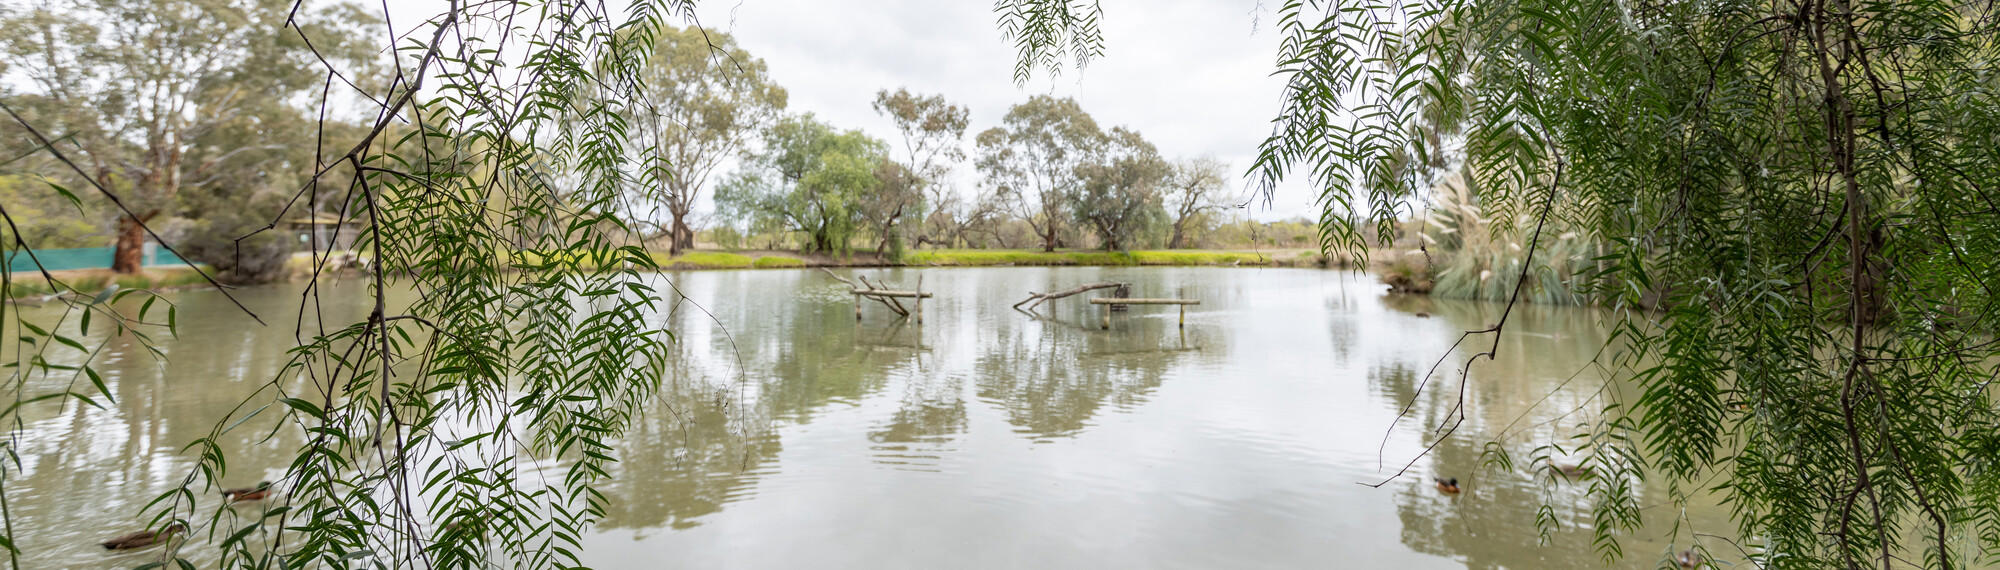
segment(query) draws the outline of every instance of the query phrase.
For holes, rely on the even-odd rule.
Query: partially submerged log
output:
[[[1025,312],[1030,312],[1040,304],[1049,300],[1062,298],[1094,290],[1126,286],[1126,284],[1114,282],[1100,282],[1080,286],[1072,289],[1050,293],[1031,293],[1030,297],[1014,305],[1014,309]],[[1028,305],[1024,309],[1023,305]]]

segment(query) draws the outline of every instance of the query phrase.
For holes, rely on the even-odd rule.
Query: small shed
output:
[[[362,227],[350,220],[342,220],[338,215],[321,213],[312,213],[286,220],[284,224],[287,230],[295,233],[301,246],[314,247],[322,251],[346,249],[351,249]]]

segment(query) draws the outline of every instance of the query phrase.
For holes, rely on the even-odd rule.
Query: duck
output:
[[[123,550],[141,548],[164,542],[174,535],[186,530],[186,524],[176,521],[159,530],[145,530],[123,535],[105,541],[100,544],[107,550]]]
[[[1575,480],[1590,478],[1594,476],[1594,470],[1590,467],[1578,464],[1558,464],[1555,469],[1562,474],[1566,479]]]
[[[226,489],[221,491],[221,495],[230,502],[253,501],[265,499],[272,493],[272,482],[264,481],[253,487]]]
[[[1456,478],[1433,477],[1438,490],[1447,494],[1457,494],[1461,492],[1461,489]]]
[[[1703,559],[1702,555],[1692,549],[1680,551],[1674,558],[1679,567],[1685,569],[1692,569],[1701,566]]]

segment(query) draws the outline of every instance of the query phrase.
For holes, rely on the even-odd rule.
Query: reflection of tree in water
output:
[[[1084,331],[1082,343],[1073,342],[1074,331],[1056,335],[1035,334],[998,334],[986,344],[992,348],[978,357],[975,366],[978,372],[977,395],[1004,408],[1009,422],[1036,439],[1072,437],[1084,429],[1107,401],[1121,407],[1135,406],[1160,385],[1166,372],[1184,356],[1194,354],[1213,340],[1180,331],[1171,319],[1126,316],[1116,317],[1111,331]]]
[[[933,377],[919,373],[910,378],[904,386],[904,394],[896,411],[870,431],[871,451],[875,463],[902,470],[934,471],[942,453],[948,451],[956,435],[966,431],[968,423],[967,406],[963,397],[963,380],[957,376]]]
[[[679,530],[699,525],[698,518],[721,511],[724,504],[746,497],[765,463],[771,461],[782,448],[778,438],[754,412],[746,416],[739,406],[734,386],[679,385],[664,388],[645,418],[639,419],[618,445],[620,459],[613,477],[600,489],[610,498],[602,525],[608,528],[650,528],[668,526]]]
[[[142,563],[109,558],[96,541],[143,527],[141,508],[193,472],[194,456],[183,447],[210,434],[241,401],[271,378],[290,356],[285,344],[258,341],[266,329],[242,325],[249,320],[233,309],[213,306],[220,297],[191,294],[181,299],[182,335],[203,340],[199,345],[166,345],[172,358],[160,361],[129,336],[102,337],[106,345],[95,361],[113,400],[98,398],[87,380],[56,376],[31,379],[29,393],[71,389],[92,395],[102,408],[71,402],[32,407],[22,414],[29,422],[17,452],[21,467],[8,473],[13,514],[20,523],[16,536],[26,553],[23,567],[75,567],[130,566]],[[271,431],[277,414],[265,414],[216,437],[230,459],[223,485],[248,486],[284,468],[302,439],[299,431],[288,428]],[[197,496],[203,517],[221,503],[217,496]],[[186,318],[215,310],[215,318]],[[204,556],[209,551],[195,548],[185,554]],[[260,503],[240,506],[251,512],[265,505]]]
[[[912,364],[920,352],[904,347],[882,346],[884,330],[879,317],[873,322],[855,323],[850,308],[837,303],[822,303],[815,306],[779,312],[781,341],[759,348],[757,354],[745,354],[750,363],[747,369],[764,374],[762,395],[774,419],[808,423],[816,409],[834,402],[852,403],[884,387],[890,371]],[[920,332],[912,327],[902,331],[890,330],[889,342],[905,342]],[[867,343],[858,342],[857,335],[867,335]]]
[[[910,381],[898,409],[888,420],[869,433],[870,440],[877,443],[939,443],[950,440],[953,435],[965,432],[968,423],[967,406],[962,396],[963,380],[955,376],[936,378],[919,376]]]
[[[820,408],[836,402],[855,402],[883,387],[891,371],[909,364],[918,352],[909,348],[877,346],[861,341],[906,342],[917,333],[874,322],[855,323],[843,298],[830,297],[819,302],[774,304],[742,298],[740,303],[716,303],[718,316],[725,321],[751,323],[733,337],[744,344],[733,344],[718,333],[707,342],[682,345],[682,357],[670,364],[674,380],[620,444],[618,470],[603,490],[610,499],[602,525],[607,528],[689,528],[700,524],[700,518],[718,512],[728,503],[745,498],[783,446],[771,422],[809,423]],[[706,315],[689,312],[678,315],[674,327],[714,327]],[[749,371],[747,389],[737,383],[739,370]]]

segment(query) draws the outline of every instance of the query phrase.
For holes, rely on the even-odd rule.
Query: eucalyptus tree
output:
[[[1170,250],[1188,247],[1187,235],[1191,223],[1204,228],[1213,221],[1203,221],[1210,212],[1222,210],[1227,206],[1224,194],[1227,182],[1226,164],[1211,157],[1176,160],[1172,165],[1170,174],[1164,185],[1163,197],[1172,216],[1171,235],[1167,246]]]
[[[905,245],[902,238],[904,226],[910,225],[905,215],[913,210],[921,210],[925,205],[923,187],[925,181],[901,162],[885,159],[877,162],[873,171],[874,182],[871,189],[857,201],[856,214],[860,221],[873,231],[877,240],[876,253],[886,259],[893,260],[899,258]]]
[[[902,140],[901,167],[909,174],[917,192],[910,195],[887,193],[878,201],[887,215],[877,219],[885,248],[889,243],[893,227],[908,209],[923,205],[929,212],[916,211],[919,223],[917,242],[937,241],[932,233],[948,233],[961,223],[963,201],[954,187],[943,182],[955,166],[965,158],[963,139],[969,123],[969,109],[952,103],[940,95],[919,95],[900,87],[894,92],[879,90],[872,106],[876,112],[887,116],[893,121]]]
[[[670,253],[676,254],[693,247],[694,231],[687,219],[714,169],[738,153],[781,115],[788,101],[787,91],[770,79],[765,62],[750,55],[730,35],[693,26],[664,28],[655,38],[645,66],[646,80],[641,104],[633,107],[627,121],[633,127],[633,150],[644,155],[644,163],[661,188],[644,190],[642,194],[658,194],[671,219],[668,229]]]
[[[1116,126],[1090,147],[1090,157],[1075,169],[1081,181],[1080,188],[1069,198],[1068,207],[1075,220],[1093,231],[1103,249],[1121,251],[1127,249],[1135,233],[1143,226],[1163,221],[1162,188],[1171,172],[1171,164],[1159,154],[1155,146],[1135,131]]]
[[[1446,165],[1460,165],[1498,221],[1527,212],[1530,255],[1543,245],[1542,228],[1555,221],[1600,234],[1610,248],[1583,283],[1608,303],[1621,328],[1603,357],[1608,382],[1632,382],[1634,396],[1607,389],[1603,413],[1575,439],[1528,451],[1540,470],[1549,452],[1578,453],[1599,474],[1587,484],[1597,548],[1607,559],[1623,554],[1618,538],[1638,525],[1638,485],[1664,485],[1677,505],[1710,488],[1730,505],[1744,550],[1710,551],[1771,568],[1970,566],[1993,561],[2000,544],[2000,419],[1988,387],[1996,374],[2000,211],[1991,200],[2000,179],[1994,141],[2000,131],[1999,14],[1993,3],[1968,1],[1724,0],[1701,2],[1408,0],[1403,2],[1288,2],[1277,7],[1277,73],[1287,81],[1282,105],[1250,173],[1268,195],[1281,180],[1300,175],[1321,193],[1323,246],[1363,253],[1368,225],[1384,241]],[[1101,41],[1093,22],[1082,24],[1074,4],[1006,0],[995,5],[1016,35],[1025,67]],[[1478,381],[1469,360],[1494,357],[1509,311],[1491,326],[1467,332],[1458,346],[1473,350],[1458,382]],[[1498,441],[1487,447],[1493,465],[1508,466],[1522,450]],[[1658,313],[1638,309],[1648,297],[1661,300]]]
[[[887,155],[887,144],[856,130],[841,131],[807,114],[783,118],[765,132],[763,148],[749,159],[744,168],[731,176],[718,187],[716,201],[724,214],[777,223],[807,235],[806,251],[844,254],[863,219],[861,209],[882,184],[876,173]]]
[[[1012,107],[1002,119],[1003,125],[983,132],[975,138],[979,153],[976,165],[997,197],[1031,227],[1046,251],[1054,251],[1065,228],[1066,209],[1072,196],[1083,184],[1076,170],[1104,135],[1094,120],[1072,98],[1038,95]]]
[[[299,100],[321,89],[324,77],[309,66],[319,56],[351,67],[368,62],[376,44],[354,40],[356,28],[369,18],[345,1],[316,9],[297,9],[290,0],[59,0],[16,12],[0,13],[0,53],[22,90],[9,99],[57,133],[84,169],[62,179],[81,187],[81,176],[98,185],[126,189],[116,224],[113,270],[126,274],[139,271],[148,222],[170,211],[180,190],[216,175],[217,171],[278,147],[272,140],[217,140],[208,136],[219,127],[249,119],[281,119],[277,115],[299,113]],[[290,25],[318,40],[311,44]]]

